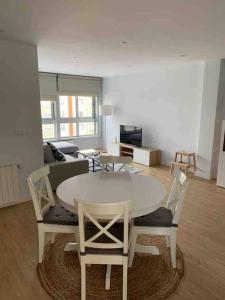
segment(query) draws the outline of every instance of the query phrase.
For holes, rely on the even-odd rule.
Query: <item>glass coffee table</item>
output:
[[[96,172],[102,170],[102,168],[99,161],[100,151],[93,149],[87,149],[85,150],[81,150],[77,151],[78,155],[78,157],[81,156],[89,161],[89,170],[92,172]]]

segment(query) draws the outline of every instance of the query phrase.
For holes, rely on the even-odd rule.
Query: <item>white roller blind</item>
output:
[[[101,92],[101,78],[95,78],[75,76],[69,76],[59,75],[58,78],[58,89],[59,93],[65,94],[82,95],[99,96]]]
[[[41,74],[40,72],[39,76],[40,94],[42,96],[52,96],[57,95],[57,88],[56,75],[46,74]]]

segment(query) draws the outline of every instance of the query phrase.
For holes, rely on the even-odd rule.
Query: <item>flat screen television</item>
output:
[[[120,142],[123,143],[134,145],[140,147],[142,146],[142,129],[141,127],[133,126],[120,125]]]

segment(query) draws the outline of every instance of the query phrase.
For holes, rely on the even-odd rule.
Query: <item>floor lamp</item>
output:
[[[104,118],[104,137],[105,145],[103,146],[106,146],[106,117],[108,116],[112,116],[113,112],[113,106],[111,105],[102,105],[101,108],[101,113]],[[105,150],[107,150],[106,148]]]

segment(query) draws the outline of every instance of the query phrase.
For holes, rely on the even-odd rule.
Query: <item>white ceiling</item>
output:
[[[108,76],[146,71],[154,64],[170,64],[221,58],[225,56],[225,0],[0,0],[0,30],[4,30],[0,35],[0,39],[12,39],[38,44],[39,69],[43,71],[100,76]]]

